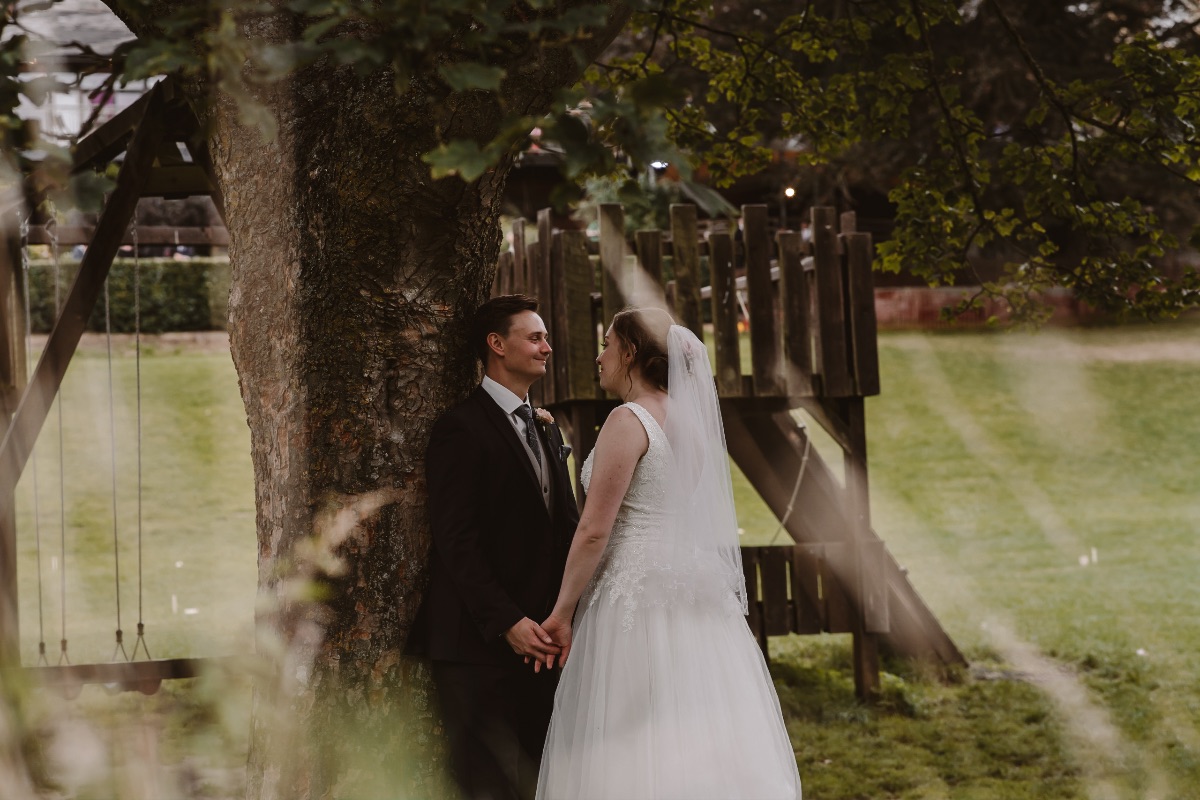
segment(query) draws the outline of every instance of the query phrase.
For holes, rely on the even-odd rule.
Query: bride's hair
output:
[[[657,307],[624,309],[613,316],[611,331],[617,335],[623,348],[632,354],[629,370],[636,367],[647,382],[661,391],[667,391],[669,370],[667,350],[668,333],[674,320],[668,312]]]

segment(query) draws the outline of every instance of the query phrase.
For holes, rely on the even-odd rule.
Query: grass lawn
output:
[[[866,709],[854,701],[847,637],[786,637],[772,641],[772,665],[809,800],[904,798],[1161,798],[1200,798],[1200,650],[1197,528],[1200,518],[1200,325],[1182,322],[1168,326],[1054,330],[1034,334],[884,333],[880,341],[883,394],[867,402],[874,525],[973,666],[956,681],[945,685],[903,664],[888,665],[883,703]],[[228,353],[174,352],[165,347],[143,360],[143,610],[154,656],[225,654],[248,648],[256,578],[252,476],[244,418]],[[110,659],[115,617],[107,365],[102,352],[89,351],[73,364],[64,387],[67,626],[72,661]],[[246,687],[199,687],[189,682],[147,698],[88,689],[75,704],[99,723],[118,725],[142,710],[160,710],[166,735],[159,756],[199,796],[236,795],[229,772],[244,762]],[[137,620],[136,442],[132,358],[121,356],[115,370],[122,625],[131,632]],[[53,413],[39,445],[37,465],[43,620],[50,660],[56,660],[62,607],[57,418]],[[32,482],[27,474],[19,488],[21,626],[24,660],[37,660],[39,590]],[[778,524],[735,470],[739,522],[749,543],[769,542]],[[816,437],[817,450],[836,466],[840,457],[827,438]]]

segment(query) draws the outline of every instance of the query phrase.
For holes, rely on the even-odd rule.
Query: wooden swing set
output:
[[[537,214],[537,241],[526,241],[524,221],[514,224],[512,249],[500,258],[494,291],[525,291],[541,297],[557,347],[553,374],[540,384],[538,400],[564,422],[576,454],[589,452],[602,419],[616,403],[600,392],[593,367],[602,322],[630,302],[665,297],[682,323],[714,339],[717,380],[730,454],[792,538],[792,544],[744,549],[744,561],[754,598],[749,620],[765,651],[768,636],[790,633],[852,633],[857,690],[865,700],[878,693],[880,645],[902,655],[955,666],[966,662],[870,526],[863,398],[879,393],[869,234],[854,232],[853,215],[842,215],[840,232],[832,209],[813,209],[811,246],[795,231],[768,235],[766,205],[743,206],[740,234],[717,230],[700,239],[695,206],[672,206],[670,232],[638,231],[629,244],[620,205],[601,206],[598,245],[579,230],[553,230],[548,209]],[[199,123],[167,80],[78,143],[73,171],[102,168],[124,152],[115,185],[93,230],[58,231],[51,221],[26,225],[0,249],[0,254],[0,443],[0,646],[4,663],[18,663],[15,490],[53,407],[91,312],[102,300],[111,263],[122,244],[139,244],[135,213],[139,197],[209,195],[224,216]],[[37,663],[25,668],[37,682],[75,692],[86,682],[151,693],[165,680],[194,677],[214,658],[151,659],[139,602],[137,640],[127,651],[119,615],[112,663],[71,664],[64,616],[58,663],[49,663],[42,626]],[[25,249],[32,243],[58,245],[83,239],[89,244],[35,368],[30,373]],[[792,410],[806,410],[844,450],[844,482],[821,460]],[[748,375],[740,362],[738,313],[747,312],[751,345]],[[190,230],[182,243],[224,244],[224,231]],[[707,263],[711,286],[701,287],[701,263]],[[120,568],[114,521],[115,572]],[[704,302],[710,307],[710,325],[703,323]],[[43,534],[34,530],[40,559]],[[161,231],[146,231],[145,244]],[[141,581],[139,508],[139,599]]]

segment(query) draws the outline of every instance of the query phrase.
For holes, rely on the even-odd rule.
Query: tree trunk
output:
[[[273,141],[241,126],[233,102],[223,97],[209,107],[209,144],[231,238],[230,340],[249,422],[256,487],[260,596],[259,650],[271,668],[255,692],[248,797],[436,796],[442,779],[432,754],[438,750],[425,667],[401,654],[425,584],[429,545],[423,459],[429,432],[438,415],[467,394],[477,380],[475,363],[465,344],[465,320],[489,292],[500,240],[498,216],[510,158],[469,186],[456,178],[433,181],[420,157],[442,137],[490,139],[501,120],[495,101],[483,92],[444,97],[435,116],[410,96],[397,97],[390,74],[357,77],[351,69],[317,65],[259,93],[279,124]],[[553,92],[578,77],[578,66],[568,55],[533,51],[522,69],[509,69],[508,99],[530,110],[546,110]],[[591,45],[597,52],[622,27],[624,12]],[[290,33],[268,27],[255,32],[279,38]]]

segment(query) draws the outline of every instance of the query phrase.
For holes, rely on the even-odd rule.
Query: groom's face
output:
[[[533,382],[544,376],[547,370],[547,361],[552,351],[548,339],[547,329],[541,317],[533,311],[523,311],[511,317],[511,326],[506,336],[498,337],[500,346],[498,355],[502,357],[505,370],[517,377]]]

